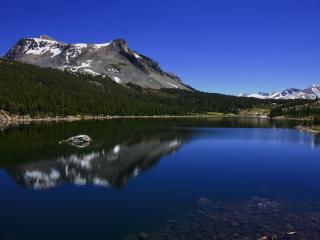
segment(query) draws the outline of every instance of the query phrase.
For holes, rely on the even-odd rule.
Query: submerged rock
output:
[[[76,135],[78,136],[74,136],[67,139],[59,142],[59,144],[63,143],[67,143],[74,146],[81,148],[83,148],[89,146],[92,141],[92,139],[87,135]]]
[[[143,232],[142,232],[140,233],[139,234],[139,239],[145,240],[148,239],[148,234]]]
[[[280,202],[269,199],[256,197],[245,201],[219,202],[213,200],[209,198],[201,197],[198,201],[198,206],[189,212],[179,214],[173,213],[177,220],[173,222],[169,219],[163,226],[153,232],[148,233],[148,240],[165,240],[169,239],[176,240],[202,239],[211,240],[283,240],[306,239],[320,239],[320,204],[317,202],[308,203],[304,202]]]

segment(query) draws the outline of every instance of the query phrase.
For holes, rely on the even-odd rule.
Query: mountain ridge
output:
[[[276,92],[267,93],[265,92],[261,92],[250,94],[245,94],[241,93],[237,96],[242,97],[250,97],[262,99],[305,99],[314,100],[320,97],[320,84],[314,84],[309,87],[303,90],[295,88],[289,88],[282,91]]]
[[[192,90],[192,88],[183,83],[181,79],[176,75],[162,70],[159,63],[144,55],[130,49],[127,43],[124,39],[115,39],[110,42],[97,44],[91,43],[81,43],[71,44],[58,41],[53,38],[46,35],[42,35],[37,38],[22,38],[3,56],[8,59],[36,65],[42,67],[48,67],[68,71],[74,73],[83,73],[95,76],[109,77],[116,82],[122,84],[131,83],[146,88],[156,89],[169,88],[173,88],[187,90]]]

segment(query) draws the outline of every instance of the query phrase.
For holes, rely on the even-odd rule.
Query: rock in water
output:
[[[66,142],[67,143],[74,146],[82,148],[85,147],[89,146],[92,141],[92,139],[87,135],[76,135],[78,136],[74,136],[67,139],[59,142],[59,144]]]
[[[12,119],[11,118],[8,113],[3,110],[0,110],[0,122],[11,122]]]

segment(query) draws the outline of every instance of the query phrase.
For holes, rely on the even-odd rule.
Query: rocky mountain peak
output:
[[[128,43],[123,39],[114,39],[116,40],[112,40],[111,43],[113,46],[117,46],[123,48],[128,48]]]
[[[40,35],[39,38],[45,40],[56,41],[58,41],[53,38],[47,35]]]
[[[137,52],[130,49],[127,42],[123,39],[116,39],[108,43],[97,44],[85,43],[69,44],[60,42],[46,35],[42,35],[38,38],[23,38],[13,47],[8,52],[5,56],[6,58],[40,66],[41,67],[48,67],[78,73],[88,74],[96,76],[109,77],[118,83],[122,84],[131,83],[146,88],[158,89],[165,88],[173,88],[191,90],[191,88],[185,85],[176,75],[163,71],[160,67],[159,63]]]

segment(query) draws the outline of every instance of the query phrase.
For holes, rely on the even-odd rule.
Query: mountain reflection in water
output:
[[[185,143],[194,138],[215,138],[219,141],[230,138],[237,139],[289,142],[293,141],[299,144],[308,144],[312,147],[319,143],[319,137],[302,133],[298,136],[294,130],[282,130],[295,132],[294,138],[290,133],[286,134],[286,138],[273,133],[270,129],[266,132],[265,137],[261,140],[261,132],[243,130],[248,127],[277,127],[276,123],[268,121],[244,120],[228,120],[224,119],[223,122],[203,120],[193,125],[190,121],[185,124],[192,127],[183,128],[185,122],[146,120],[123,120],[104,122],[73,123],[25,126],[21,126],[3,131],[0,135],[0,149],[2,153],[2,159],[0,166],[6,169],[20,185],[39,190],[51,188],[63,184],[90,185],[124,187],[130,177],[136,177],[144,171],[157,164],[161,157],[175,152]],[[80,132],[85,132],[93,138],[93,142],[88,147],[81,149],[66,144],[58,145],[59,141]],[[226,131],[227,127],[239,127],[235,135],[234,130]],[[213,128],[220,125],[224,128]],[[208,130],[208,126],[214,127]]]
[[[102,186],[124,187],[130,177],[136,177],[141,173],[156,164],[162,156],[175,152],[191,136],[190,131],[180,129],[158,128],[145,129],[142,125],[125,127],[117,124],[106,125],[102,124],[104,129],[100,129],[93,123],[95,132],[91,132],[93,139],[93,143],[88,147],[81,149],[75,147],[67,144],[59,145],[56,131],[63,131],[64,125],[52,125],[53,132],[49,133],[47,126],[33,126],[33,131],[26,126],[19,130],[13,129],[18,136],[21,142],[25,140],[25,151],[27,159],[19,161],[20,153],[15,156],[15,152],[8,153],[15,163],[13,167],[11,166],[7,167],[9,171],[20,185],[39,190],[55,187],[62,184],[69,183],[80,185],[90,185],[90,184]],[[37,153],[35,157],[28,156],[28,153]],[[51,142],[55,136],[57,141]],[[105,137],[100,134],[105,132]],[[9,151],[4,148],[4,152]]]
[[[118,144],[110,149],[103,149],[95,152],[72,154],[67,156],[63,156],[53,160],[46,160],[30,164],[19,166],[17,173],[22,184],[35,189],[40,189],[52,187],[64,183],[73,183],[79,185],[93,184],[103,186],[110,186],[120,187],[125,185],[128,178],[132,176],[136,177],[141,172],[156,164],[159,159],[164,155],[168,154],[178,149],[181,145],[183,140],[172,135],[172,139],[162,140],[155,136],[149,139],[141,139],[141,141],[131,144]]]

